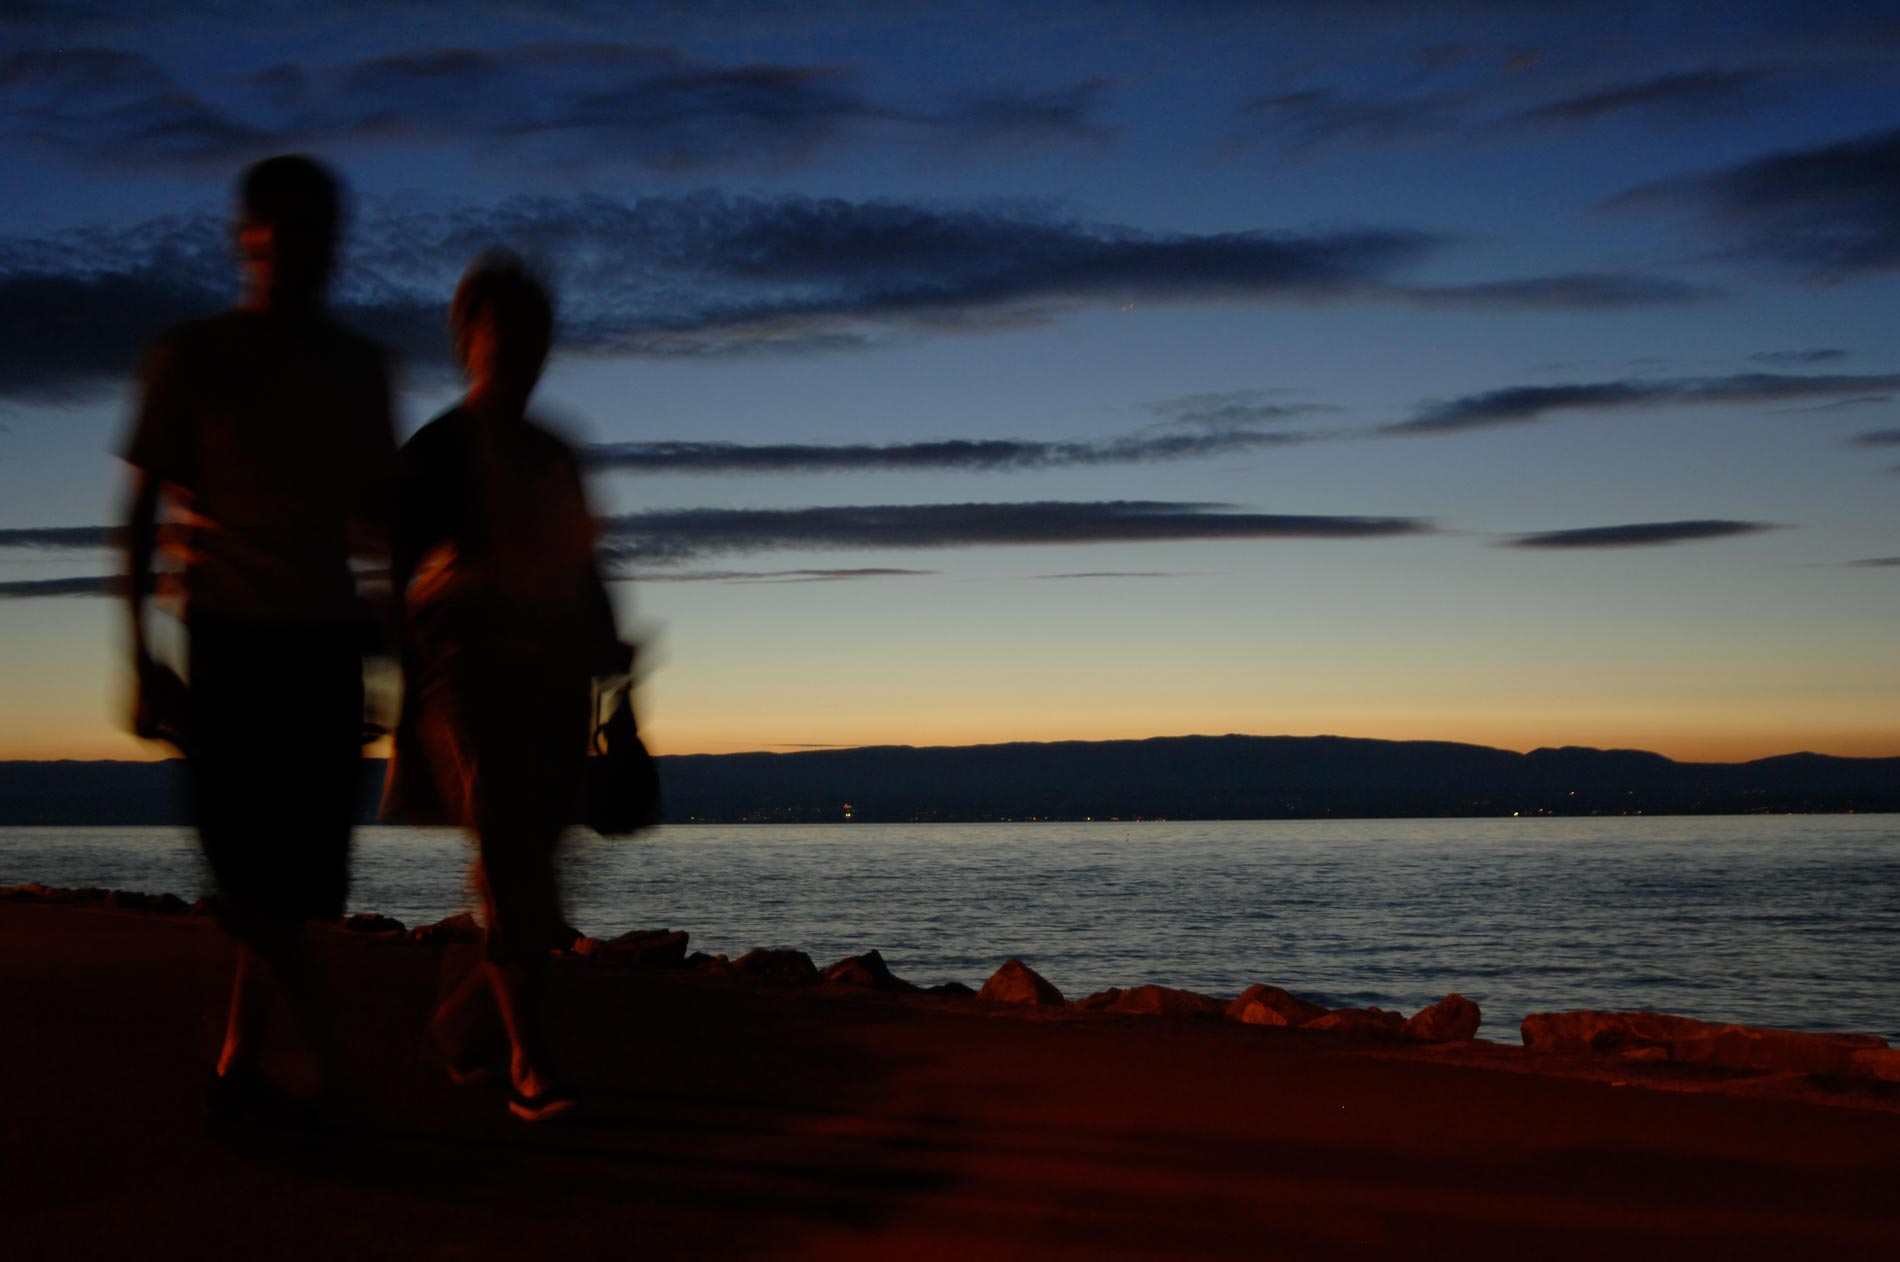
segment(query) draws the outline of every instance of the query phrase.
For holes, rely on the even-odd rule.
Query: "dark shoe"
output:
[[[320,1121],[315,1104],[291,1095],[256,1068],[239,1068],[225,1074],[213,1073],[206,1092],[206,1111],[213,1121],[301,1131],[312,1128]]]
[[[576,1116],[580,1108],[579,1102],[572,1094],[557,1088],[549,1088],[532,1097],[524,1095],[517,1089],[511,1089],[509,1097],[509,1110],[517,1118],[525,1122],[538,1123],[568,1119]]]

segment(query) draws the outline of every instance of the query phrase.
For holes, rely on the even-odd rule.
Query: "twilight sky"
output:
[[[505,243],[539,261],[559,284],[563,339],[538,402],[586,450],[621,617],[651,649],[642,723],[658,753],[1243,733],[1457,739],[1512,748],[1589,743],[1721,761],[1797,751],[1900,756],[1900,4],[1301,0],[1024,0],[945,4],[543,0],[25,3],[0,6],[0,741],[0,758],[155,756],[123,731],[123,613],[107,598],[133,363],[153,331],[231,301],[230,188],[244,163],[286,149],[318,154],[351,182],[355,208],[334,298],[343,316],[400,353],[405,434],[455,398],[442,322],[455,277],[478,249]]]

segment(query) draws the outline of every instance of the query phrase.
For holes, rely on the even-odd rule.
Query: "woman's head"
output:
[[[519,257],[505,251],[489,251],[476,258],[459,282],[450,307],[450,324],[456,359],[475,387],[501,390],[525,399],[539,377],[552,344],[553,305],[547,289]]]

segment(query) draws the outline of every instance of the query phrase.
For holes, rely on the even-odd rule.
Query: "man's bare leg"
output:
[[[326,1042],[327,1022],[300,960],[272,963],[254,948],[240,944],[228,1012],[225,1038],[215,1070],[220,1077],[251,1072],[262,1073],[263,1056],[275,1011],[281,1003],[289,1018],[291,1043],[275,1074],[267,1075],[291,1095],[303,1099],[313,1098],[322,1090],[323,1074],[320,1050]]]
[[[510,1043],[510,1079],[516,1091],[524,1097],[537,1098],[555,1087],[544,1031],[546,968],[489,962],[483,967]]]
[[[259,1068],[275,998],[262,957],[250,947],[239,945],[229,1004],[225,1038],[215,1070],[220,1077]]]

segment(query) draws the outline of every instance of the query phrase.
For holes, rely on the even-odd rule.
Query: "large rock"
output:
[[[407,936],[409,941],[427,944],[470,944],[482,942],[483,930],[472,914],[464,912],[410,930]]]
[[[598,944],[589,953],[595,963],[612,966],[675,967],[685,964],[689,936],[688,932],[663,929],[630,931]],[[589,941],[583,938],[576,941]]]
[[[1529,1015],[1520,1027],[1525,1047],[1540,1051],[1605,1055],[1772,1071],[1851,1076],[1880,1061],[1871,1057],[1857,1063],[1856,1058],[1888,1049],[1885,1040],[1875,1036],[1811,1033],[1707,1022],[1667,1014],[1581,1010]]]
[[[376,913],[359,913],[345,918],[341,925],[348,932],[372,934],[403,934],[405,927],[402,921]]]
[[[49,886],[37,881],[13,886],[8,895],[11,900],[65,904],[98,901],[110,898],[116,892],[92,887],[73,889]]]
[[[1706,1023],[1666,1014],[1640,1012],[1571,1011],[1531,1014],[1521,1023],[1520,1032],[1525,1046],[1532,1050],[1574,1054],[1618,1055],[1650,1049],[1661,1049],[1666,1053],[1672,1039],[1705,1028]]]
[[[847,957],[827,967],[821,974],[821,981],[826,984],[853,986],[884,991],[917,991],[919,987],[892,974],[879,952],[874,949],[859,955]]]
[[[949,981],[925,988],[927,993],[941,997],[964,998],[975,998],[978,992],[965,984],[957,981]]]
[[[1405,1022],[1401,1014],[1372,1007],[1362,1008],[1346,1008],[1334,1010],[1303,1024],[1302,1029],[1392,1037],[1403,1036]]]
[[[1900,1048],[1861,1049],[1850,1056],[1850,1071],[1856,1077],[1871,1078],[1891,1082],[1900,1082]]]
[[[1404,1024],[1404,1033],[1426,1042],[1442,1042],[1465,1041],[1474,1038],[1481,1023],[1481,1012],[1477,1004],[1461,995],[1455,993],[1446,996],[1434,1004],[1418,1012]]]
[[[1849,1075],[1855,1071],[1856,1057],[1865,1052],[1887,1050],[1886,1040],[1868,1035],[1808,1033],[1730,1024],[1715,1027],[1706,1033],[1674,1040],[1669,1048],[1671,1061],[1808,1074]]]
[[[773,984],[796,985],[814,985],[818,979],[817,970],[808,955],[801,951],[785,948],[755,948],[730,963],[732,968],[737,973],[748,978]]]
[[[977,994],[979,999],[1002,1003],[1037,1006],[1061,1006],[1067,1003],[1058,989],[1018,959],[1010,958],[986,982]]]
[[[1128,989],[1114,988],[1078,1001],[1077,1006],[1087,1010],[1097,1010],[1126,1014],[1207,1019],[1219,1018],[1226,1008],[1220,1001],[1189,991],[1149,984]]]
[[[1323,1016],[1329,1011],[1322,1006],[1300,999],[1281,988],[1263,984],[1257,984],[1249,987],[1226,1007],[1225,1014],[1228,1019],[1247,1024],[1296,1027]]]

